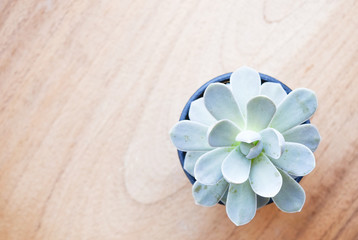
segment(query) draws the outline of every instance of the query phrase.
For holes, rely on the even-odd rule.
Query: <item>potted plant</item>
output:
[[[193,185],[192,190],[195,203],[204,206],[213,206],[220,203],[225,205],[227,214],[231,221],[238,226],[243,225],[251,221],[255,215],[257,209],[273,201],[280,210],[291,213],[301,211],[305,201],[305,193],[303,189],[298,183],[302,177],[311,172],[315,166],[315,158],[313,154],[320,142],[320,136],[316,127],[309,123],[309,119],[317,109],[317,99],[315,93],[308,89],[302,88],[291,91],[288,87],[275,79],[247,67],[242,67],[232,73],[225,74],[210,81],[201,87],[190,99],[184,109],[179,122],[174,125],[170,132],[171,140],[178,150],[180,160],[189,179]]]

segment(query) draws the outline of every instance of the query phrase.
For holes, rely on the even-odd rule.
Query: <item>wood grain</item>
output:
[[[312,1],[257,0],[253,1],[162,1],[158,0],[146,1],[121,0],[117,1],[67,1],[2,0],[0,7],[0,239],[303,239],[358,239],[358,153],[358,109],[357,105],[358,87],[358,2],[353,0],[341,1],[322,0]],[[284,82],[292,88],[307,87],[318,93],[319,108],[312,121],[319,128],[323,141],[316,152],[317,168],[301,182],[307,194],[307,201],[301,213],[285,214],[272,205],[258,211],[253,221],[243,227],[235,227],[228,219],[222,206],[207,208],[196,206],[191,195],[191,187],[180,167],[176,152],[169,139],[168,130],[177,120],[183,106],[194,91],[205,82],[218,75],[235,70],[242,65],[249,65]]]

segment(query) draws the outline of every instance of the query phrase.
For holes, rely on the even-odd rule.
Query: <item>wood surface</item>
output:
[[[287,1],[283,0],[249,1],[192,1],[170,0],[70,1],[0,0],[0,239],[102,239],[345,239],[358,239],[358,2],[354,0]],[[258,211],[253,221],[243,227],[235,227],[226,216],[224,206],[206,208],[195,205],[191,193],[191,186],[180,166],[175,148],[170,142],[168,131],[178,119],[184,105],[193,92],[205,82],[218,75],[232,71],[244,64],[279,79],[292,88],[306,87],[316,91],[320,107],[311,121],[320,129],[322,141],[316,153],[317,168],[300,182],[308,195],[302,212],[294,214],[283,213],[273,204]]]

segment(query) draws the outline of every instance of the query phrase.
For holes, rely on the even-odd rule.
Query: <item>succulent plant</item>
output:
[[[268,82],[261,84],[260,74],[250,67],[241,67],[230,75],[230,82],[226,84],[220,83],[212,83],[206,88],[203,97],[192,102],[189,111],[189,119],[178,122],[170,131],[170,136],[173,143],[179,150],[187,152],[184,163],[184,169],[196,179],[192,189],[194,199],[197,204],[204,206],[214,206],[220,201],[226,205],[226,212],[231,221],[238,226],[243,225],[251,221],[255,215],[257,209],[267,204],[271,198],[280,210],[291,213],[301,211],[305,201],[305,193],[302,187],[293,179],[297,176],[305,176],[315,168],[315,158],[313,154],[320,142],[320,136],[316,127],[311,124],[302,124],[313,115],[317,107],[317,99],[314,92],[304,88],[296,89],[287,94],[280,84]]]

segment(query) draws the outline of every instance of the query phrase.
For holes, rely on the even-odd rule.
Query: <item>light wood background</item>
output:
[[[358,239],[358,12],[358,0],[336,0],[288,1],[284,0],[248,1],[137,0],[103,1],[88,0],[78,1],[0,0],[0,239],[191,239]],[[191,195],[191,186],[180,167],[176,151],[169,138],[168,131],[177,120],[184,105],[193,92],[206,81],[218,75],[235,70],[244,64],[279,79],[292,88],[306,87],[314,90],[318,94],[319,107],[312,121],[319,129],[323,139],[316,154],[317,168],[301,182],[307,194],[307,201],[301,213],[289,214],[281,212],[273,205],[260,209],[251,224],[236,228],[227,218],[224,207],[203,208],[195,205]]]

